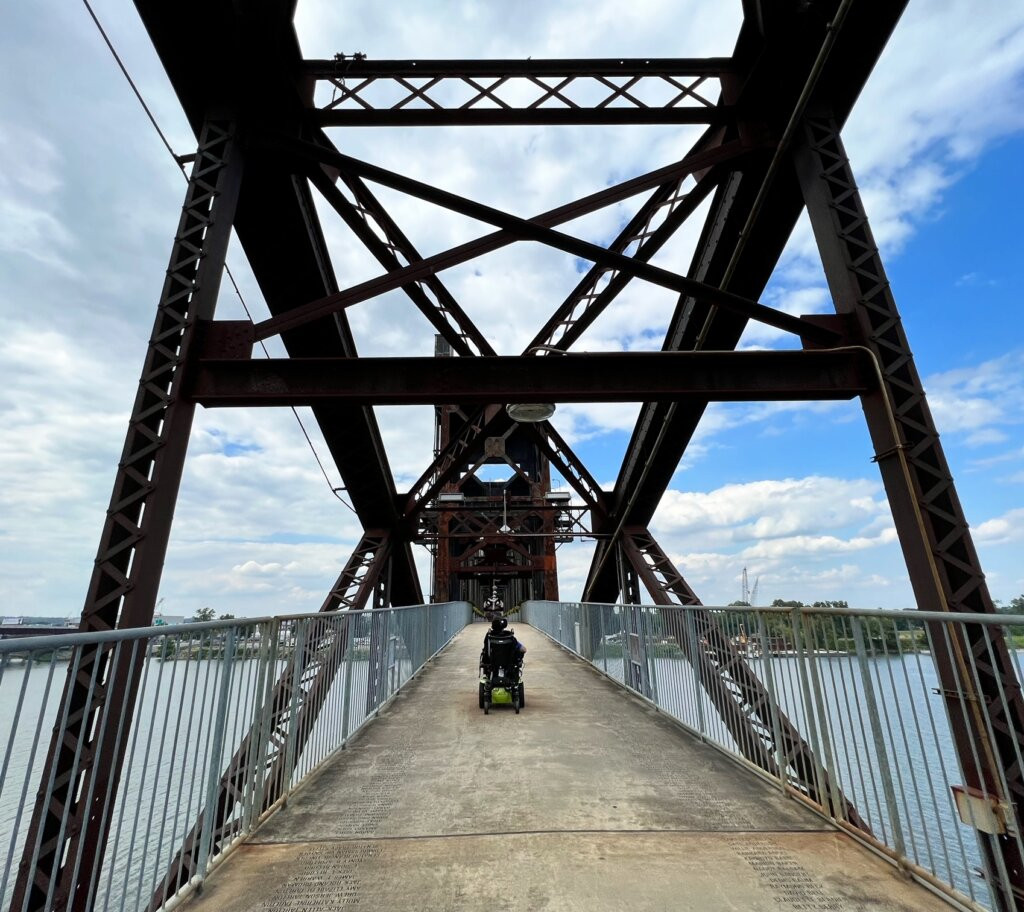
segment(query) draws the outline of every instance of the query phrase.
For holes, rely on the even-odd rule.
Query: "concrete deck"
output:
[[[579,910],[681,910],[930,912],[951,908],[754,775],[743,770],[523,624],[515,628],[529,650],[525,674],[526,705],[519,716],[509,707],[494,707],[488,717],[477,706],[476,662],[485,627],[470,626],[332,762],[307,784],[209,879],[202,895],[186,905],[189,912],[299,912],[359,908],[396,912]]]

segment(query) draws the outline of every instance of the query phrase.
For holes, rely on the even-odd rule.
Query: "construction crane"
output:
[[[744,567],[742,573],[742,602],[751,607],[755,607],[757,599],[759,586],[759,577],[756,578],[752,589],[749,585],[748,570]]]

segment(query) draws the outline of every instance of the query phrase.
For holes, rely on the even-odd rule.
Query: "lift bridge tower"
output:
[[[585,508],[572,505],[570,492],[552,492],[548,442],[532,425],[550,417],[555,407],[549,403],[511,404],[505,407],[467,408],[452,404],[435,407],[435,458],[451,457],[451,470],[441,470],[442,482],[433,479],[438,491],[432,504],[422,513],[416,539],[431,548],[433,600],[468,600],[479,609],[486,595],[499,595],[507,611],[513,609],[527,598],[558,600],[556,545],[573,540],[575,530],[584,530],[581,520]],[[452,348],[440,335],[435,339],[435,357],[452,357]],[[489,428],[486,436],[477,430],[483,423]]]
[[[595,545],[582,600],[662,606],[664,630],[689,649],[672,606],[701,606],[699,597],[647,527],[711,401],[859,399],[919,609],[950,613],[995,611],[840,132],[906,4],[900,0],[742,0],[743,20],[731,54],[709,58],[639,58],[386,60],[304,58],[293,24],[294,0],[242,3],[229,0],[135,1],[197,140],[177,228],[168,213],[170,256],[85,600],[80,630],[105,631],[151,625],[195,408],[310,406],[361,524],[362,536],[322,601],[322,611],[373,609],[425,601],[412,550],[420,542],[434,549],[431,585],[435,598],[473,597],[494,578],[509,588],[508,601],[558,594],[555,545],[583,515]],[[390,168],[347,154],[339,130],[601,126],[623,131],[653,124],[692,131],[693,141],[644,174],[593,174],[590,193],[540,213],[513,213],[452,192],[405,147],[411,167]],[[52,734],[43,777],[55,787],[35,805],[12,907],[84,911],[88,900],[74,872],[99,867],[107,844],[141,673],[105,642],[96,642],[65,681],[65,714]],[[933,654],[966,786],[1024,815],[1024,701],[1005,642],[969,624],[950,640],[937,639]],[[717,628],[712,613],[697,609],[701,648],[689,656],[701,684],[750,762],[768,769],[781,762],[790,781],[821,803],[835,800],[806,741],[776,713],[756,673]],[[525,241],[558,251],[582,269],[575,287],[551,290],[550,317],[525,331],[523,353],[500,353],[444,281],[444,270],[473,262],[486,275],[485,254]],[[563,402],[641,402],[640,412],[613,486],[602,488],[539,407]],[[443,340],[442,357],[360,358],[348,312],[392,293],[403,295]],[[673,295],[659,351],[579,352],[580,338],[632,283],[649,283]],[[796,316],[760,301],[794,226],[807,211],[835,310],[828,315]],[[399,491],[373,407],[400,404],[437,407],[436,453],[413,488]],[[446,250],[418,250],[386,203],[395,193],[479,222],[480,236]],[[276,685],[273,699],[313,723],[335,669],[313,642]],[[228,242],[237,237],[270,312],[256,321],[215,319]],[[1024,856],[1012,834],[982,839],[984,867],[1003,910],[1024,908]],[[339,281],[328,239],[343,236],[369,253],[381,272],[348,288]],[[616,235],[599,245],[574,234],[574,220],[620,204],[629,211]],[[745,328],[754,321],[787,333],[795,345],[779,351],[736,351]],[[197,820],[151,908],[194,871],[200,854]],[[663,268],[653,261],[687,221],[698,239],[685,267]],[[218,819],[231,821],[239,791],[237,756],[228,764],[215,797]],[[254,358],[254,345],[278,337],[285,357]],[[578,511],[551,495],[553,473],[565,480]],[[89,687],[120,661],[118,688]],[[225,844],[234,836],[228,826],[207,838]],[[94,726],[101,712],[125,725]]]

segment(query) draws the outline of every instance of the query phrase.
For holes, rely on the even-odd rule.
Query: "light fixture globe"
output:
[[[525,423],[537,423],[548,419],[555,413],[555,405],[551,403],[520,403],[506,405],[507,414],[516,422]]]

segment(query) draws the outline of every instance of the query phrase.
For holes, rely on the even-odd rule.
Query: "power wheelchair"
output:
[[[479,706],[487,715],[492,705],[511,704],[517,715],[525,704],[525,693],[522,681],[522,656],[517,641],[510,630],[499,634],[487,634],[481,660],[479,690]]]

